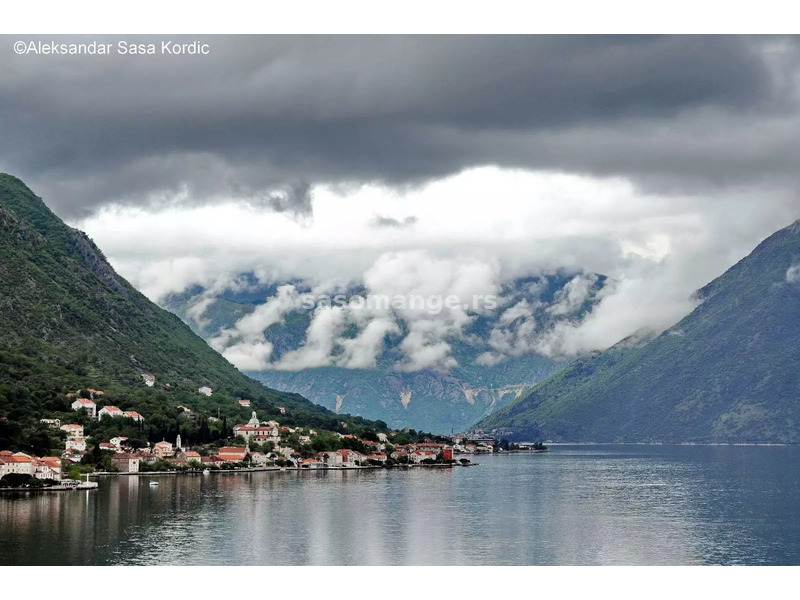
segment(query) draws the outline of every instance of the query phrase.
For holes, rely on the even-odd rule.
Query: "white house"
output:
[[[77,398],[71,405],[72,411],[85,410],[88,415],[92,418],[96,418],[97,415],[96,410],[96,404],[92,401],[87,399]]]
[[[116,448],[120,448],[125,441],[129,438],[123,436],[119,436],[110,439],[109,442],[115,446]]]
[[[0,452],[0,458],[5,464],[5,474],[17,474],[34,475],[34,466],[32,457],[23,453],[19,453],[13,454],[9,451]]]
[[[261,467],[265,466],[268,462],[268,458],[266,454],[259,452],[252,452],[251,455],[253,465]]]
[[[104,416],[108,416],[113,418],[117,417],[121,417],[125,414],[122,410],[115,406],[109,406],[102,407],[98,413],[98,416],[101,420]]]
[[[61,427],[61,423],[60,419],[50,419],[44,418],[39,421],[44,424],[45,424],[54,429],[58,429]]]
[[[342,455],[337,452],[323,452],[318,455],[318,458],[324,462],[328,467],[341,467],[343,464],[343,459]]]
[[[66,440],[65,447],[66,451],[71,451],[82,452],[86,450],[86,443],[84,438],[73,437]]]
[[[135,411],[124,411],[122,416],[125,418],[129,418],[134,420],[136,422],[140,422],[144,421],[144,417],[142,415]]]
[[[33,458],[34,473],[34,477],[41,479],[45,479],[57,481],[61,481],[62,476],[61,461],[60,459],[53,457],[45,457],[41,458]]]
[[[82,438],[84,435],[84,427],[79,424],[65,424],[60,427],[60,430],[65,432],[68,439],[75,438]]]

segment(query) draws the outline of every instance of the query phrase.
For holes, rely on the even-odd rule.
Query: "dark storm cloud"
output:
[[[660,188],[749,184],[764,178],[793,180],[800,136],[794,83],[797,71],[797,45],[794,39],[725,37],[533,37],[495,36],[473,37],[211,37],[209,56],[15,56],[10,49],[16,38],[0,37],[0,168],[24,177],[63,215],[80,215],[106,203],[208,202],[235,196],[273,209],[308,215],[311,185],[322,182],[345,184],[374,181],[406,186],[482,164],[626,176]],[[118,41],[119,38],[60,38],[59,41]],[[127,37],[128,42],[163,40]]]

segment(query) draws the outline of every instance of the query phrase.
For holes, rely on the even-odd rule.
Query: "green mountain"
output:
[[[580,359],[542,383],[524,397],[478,423],[479,428],[494,430],[515,439],[542,439],[609,442],[717,442],[743,443],[770,442],[800,443],[800,220],[764,240],[751,254],[698,292],[699,306],[682,321],[649,341],[636,343],[628,340],[610,349]]]
[[[10,175],[0,173],[0,449],[24,446],[24,440],[35,432],[39,419],[58,413],[73,419],[65,393],[92,388],[105,391],[104,401],[126,410],[136,410],[146,417],[147,429],[140,434],[159,440],[183,427],[175,424],[181,404],[204,414],[239,419],[247,412],[236,400],[248,397],[264,416],[281,414],[282,422],[334,428],[343,418],[297,395],[276,392],[243,375],[175,316],[153,304],[113,270],[101,252],[85,234],[64,224],[24,183]],[[205,385],[214,391],[209,398],[197,392]],[[147,386],[143,375],[154,376],[156,384]]]

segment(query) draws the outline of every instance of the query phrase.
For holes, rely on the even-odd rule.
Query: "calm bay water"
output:
[[[72,564],[76,565],[139,564],[288,565],[449,565],[774,564],[800,565],[800,447],[555,446],[548,455],[478,456],[479,466],[473,468],[231,474],[158,477],[159,487],[149,487],[150,475],[102,480],[97,491],[0,497],[0,565]]]

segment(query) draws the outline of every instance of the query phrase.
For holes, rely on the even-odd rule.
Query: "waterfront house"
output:
[[[386,461],[387,457],[385,453],[379,452],[375,452],[365,457],[369,461],[376,461],[382,463]]]
[[[220,457],[216,456],[200,456],[200,462],[203,467],[218,467],[222,465],[224,461]]]
[[[81,398],[77,398],[71,405],[73,411],[83,410],[92,418],[96,418],[97,415],[96,410],[96,404],[91,400]]]
[[[418,449],[409,454],[410,462],[417,464],[421,463],[427,459],[435,460],[439,453],[428,450],[422,450]]]
[[[194,451],[184,451],[181,455],[184,460],[188,466],[197,466],[193,464],[189,465],[189,463],[194,463],[201,464],[202,457],[198,452]]]
[[[84,435],[84,427],[79,424],[65,424],[60,427],[60,430],[65,432],[68,439],[75,438],[82,438]]]
[[[8,451],[0,452],[0,457],[6,464],[6,474],[12,473],[15,474],[34,475],[34,466],[32,457],[23,453],[17,453],[13,454]]]
[[[128,473],[134,473],[139,472],[139,464],[140,460],[138,456],[129,453],[119,452],[121,453],[116,453],[112,459],[114,465],[118,470],[119,472]]]
[[[357,458],[357,454],[355,451],[347,449],[341,449],[337,451],[341,458],[341,466],[346,467],[352,467],[356,466]]]
[[[300,468],[316,469],[320,469],[325,467],[324,463],[321,462],[315,459],[308,458],[300,460]]]
[[[343,463],[343,459],[342,455],[337,452],[322,452],[317,454],[317,459],[322,462],[329,467],[341,467]]]
[[[62,477],[62,467],[60,458],[50,457],[43,457],[41,458],[35,457],[32,459],[34,470],[33,474],[35,478],[57,481],[61,481]]]
[[[251,455],[253,465],[261,467],[266,466],[268,462],[268,457],[266,454],[259,452],[252,452]]]
[[[7,472],[7,464],[1,457],[0,460],[0,479],[2,479],[5,475]]]
[[[247,449],[243,447],[221,447],[216,454],[225,462],[239,462],[243,461],[247,453]]]

